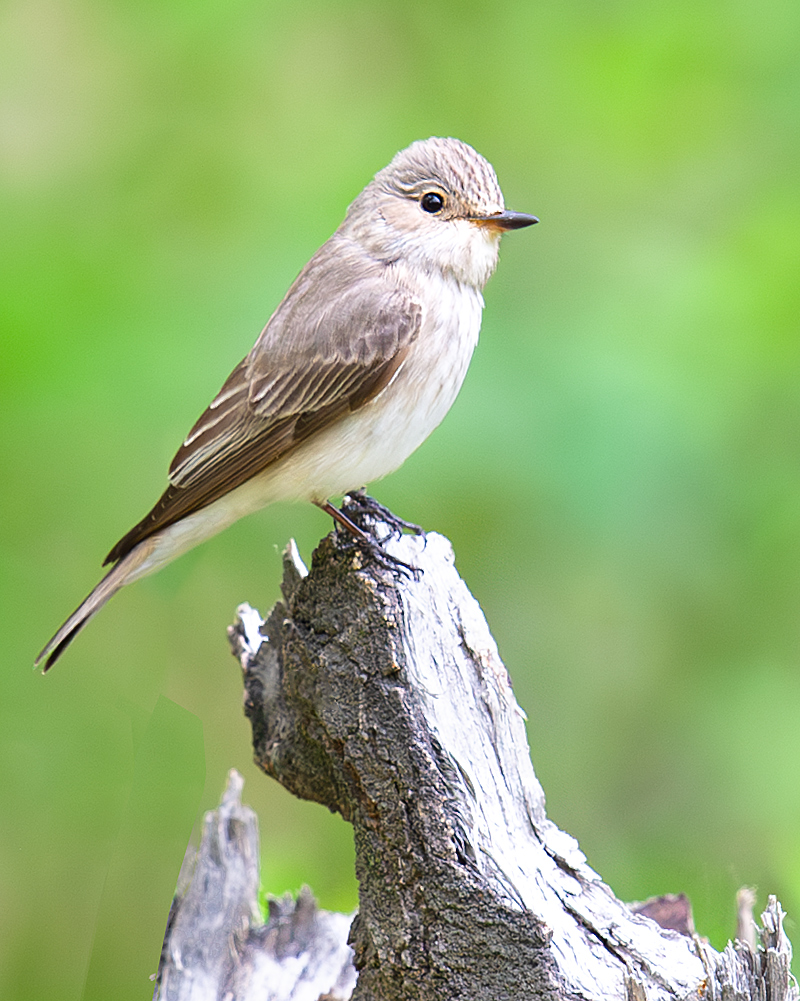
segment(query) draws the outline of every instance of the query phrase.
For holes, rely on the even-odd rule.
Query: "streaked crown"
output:
[[[458,139],[433,137],[418,141],[396,154],[390,164],[376,175],[374,182],[386,192],[413,197],[429,189],[441,188],[447,199],[443,218],[484,216],[502,211],[506,207],[496,174],[491,164],[472,147]]]
[[[504,212],[504,201],[494,169],[476,150],[458,139],[434,137],[416,142],[398,153],[386,168],[380,171],[352,203],[338,232],[359,244],[370,257],[384,263],[402,262],[420,276],[439,273],[481,289],[496,266],[501,228],[483,225],[488,218]]]

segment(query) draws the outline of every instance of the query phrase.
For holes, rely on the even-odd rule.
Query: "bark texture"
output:
[[[771,899],[756,948],[737,942],[719,955],[695,935],[677,897],[633,909],[618,900],[587,863],[575,840],[546,819],[543,793],[532,769],[522,714],[480,608],[456,572],[451,547],[443,536],[408,537],[387,543],[387,550],[422,572],[406,575],[376,566],[333,534],[320,544],[308,574],[291,543],[284,557],[283,597],[265,622],[246,605],[229,633],[244,674],[246,712],[251,721],[256,762],[296,795],[325,804],[353,824],[360,906],[349,933],[353,966],[338,957],[317,994],[304,994],[272,952],[271,981],[257,993],[167,993],[177,954],[184,962],[192,946],[173,947],[176,930],[202,919],[202,905],[188,904],[198,877],[175,907],[161,970],[162,998],[347,998],[363,1001],[514,1001],[518,999],[700,999],[797,1001],[797,988],[789,972],[791,948],[783,933],[781,907]],[[235,863],[249,874],[248,890],[238,906],[222,894],[228,966],[253,964],[253,944],[279,937],[278,927],[329,920],[303,895],[295,906],[284,902],[261,930],[251,907],[255,891],[251,866]],[[244,841],[219,838],[232,828],[210,818],[196,867],[203,872],[204,854],[221,860],[255,857],[252,822],[241,820]],[[313,933],[302,940],[303,955],[313,956]],[[231,809],[230,795],[220,810]]]

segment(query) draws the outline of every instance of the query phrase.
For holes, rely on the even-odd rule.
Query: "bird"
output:
[[[74,637],[120,588],[156,571],[243,516],[279,500],[311,500],[357,534],[361,532],[329,500],[395,471],[440,423],[459,393],[478,338],[483,307],[482,290],[496,267],[501,234],[539,222],[534,215],[507,210],[494,168],[473,147],[455,138],[430,137],[400,150],[351,203],[340,226],[303,268],[264,327],[250,352],[233,370],[186,437],[169,466],[167,488],[150,512],[117,542],[103,563],[112,567],[45,646],[34,662],[48,672]]]

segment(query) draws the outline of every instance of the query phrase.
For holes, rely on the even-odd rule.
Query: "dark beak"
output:
[[[502,212],[487,216],[481,217],[472,217],[471,221],[476,222],[477,224],[504,231],[524,228],[530,226],[539,222],[538,218],[532,215],[507,210]]]

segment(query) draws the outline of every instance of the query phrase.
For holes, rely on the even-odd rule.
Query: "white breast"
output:
[[[427,308],[422,327],[409,355],[388,387],[367,405],[297,453],[297,459],[306,467],[306,451],[317,471],[307,467],[307,482],[316,481],[314,499],[337,495],[383,477],[397,468],[435,429],[450,409],[462,385],[478,338],[483,302],[481,294],[473,288],[442,277],[427,280],[425,300]]]

